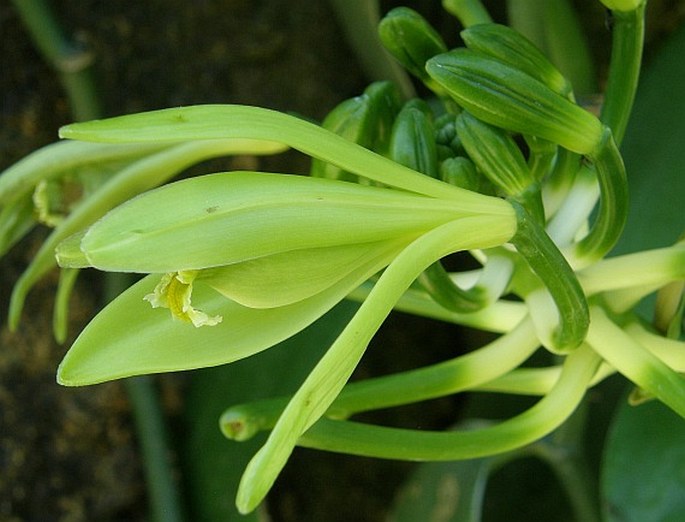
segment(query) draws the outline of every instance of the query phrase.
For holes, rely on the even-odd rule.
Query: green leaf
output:
[[[388,519],[393,522],[439,521],[446,522],[480,522],[487,481],[497,457],[490,457],[454,462],[433,462],[420,465],[402,488]]]
[[[681,418],[656,400],[637,407],[630,406],[626,403],[622,405],[612,427],[606,444],[601,486],[606,506],[606,521],[611,522],[677,522],[685,519],[685,444],[685,424]]]

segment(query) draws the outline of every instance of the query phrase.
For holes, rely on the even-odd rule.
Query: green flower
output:
[[[273,438],[253,464],[261,470],[243,505],[252,505],[265,493],[300,436],[324,413],[346,383],[374,333],[416,279],[429,266],[456,250],[490,249],[510,242],[516,247],[528,274],[524,294],[547,296],[543,307],[545,319],[535,323],[541,338],[554,351],[574,350],[587,332],[587,305],[577,280],[553,243],[518,204],[464,190],[427,177],[304,121],[268,110],[235,106],[210,106],[175,109],[69,126],[61,131],[64,136],[103,141],[135,140],[142,141],[245,138],[283,142],[358,176],[366,177],[384,186],[359,185],[337,180],[252,172],[221,173],[180,181],[143,194],[114,209],[86,230],[61,243],[56,254],[63,267],[151,273],[113,302],[83,331],[59,367],[58,380],[67,385],[90,384],[123,376],[202,367],[230,362],[263,350],[301,330],[380,271],[380,276],[361,308],[305,382],[272,433]],[[181,321],[171,322],[142,299],[167,308]],[[134,332],[123,325],[137,324]],[[102,343],[105,330],[110,341]]]

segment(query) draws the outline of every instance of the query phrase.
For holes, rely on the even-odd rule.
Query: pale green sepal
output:
[[[211,268],[292,250],[371,242],[413,235],[470,213],[453,201],[437,200],[390,189],[357,185],[339,181],[299,176],[248,172],[232,172],[197,177],[170,184],[137,197],[114,209],[89,229],[81,243],[81,248],[92,266],[102,270],[146,273]],[[483,197],[482,211],[511,217],[512,209],[505,201]]]
[[[632,11],[636,9],[642,5],[646,3],[646,0],[600,0],[603,5],[607,8],[614,11],[621,11],[625,12]]]
[[[36,223],[32,199],[29,193],[23,197],[16,199],[10,203],[4,205],[0,211],[0,256],[4,255],[7,251],[23,237]]]
[[[80,271],[76,269],[64,269],[60,271],[59,281],[55,298],[53,313],[53,334],[57,342],[61,344],[65,342],[68,334],[69,302],[72,292]]]
[[[383,184],[426,195],[462,201],[472,200],[476,204],[482,199],[481,195],[468,192],[421,175],[386,158],[370,151],[316,125],[299,118],[264,108],[234,105],[198,105],[134,114],[101,120],[73,124],[60,128],[60,136],[64,138],[101,142],[145,142],[178,141],[237,138],[275,141],[286,144],[311,156],[333,164],[345,170]]]
[[[106,306],[85,328],[68,351],[58,369],[57,379],[60,384],[68,386],[83,386],[138,375],[185,370],[226,364],[249,356],[272,346],[305,328],[341,300],[356,286],[381,268],[376,265],[372,265],[349,275],[328,289],[307,299],[287,306],[267,309],[251,309],[229,300],[207,286],[198,282],[193,288],[193,302],[200,309],[223,318],[222,322],[210,328],[196,328],[185,322],[172,320],[163,310],[154,309],[143,298],[153,292],[160,280],[160,275],[149,275],[131,287]]]

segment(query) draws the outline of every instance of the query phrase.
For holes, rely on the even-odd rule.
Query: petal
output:
[[[146,193],[114,209],[89,229],[80,242],[80,248],[85,258],[80,266],[90,265],[103,270],[163,273],[221,266],[278,253],[302,249],[372,242],[421,233],[444,223],[473,213],[452,201],[429,198],[391,189],[365,186],[331,180],[281,174],[268,174],[256,172],[231,172],[203,176],[176,182]],[[493,205],[483,210],[512,217],[512,210],[509,203],[492,198]],[[74,253],[69,249],[58,249],[58,260]]]
[[[370,263],[385,266],[411,241],[412,237],[374,243],[346,245],[324,248],[306,249],[282,253],[230,265],[198,271],[198,279],[225,296],[245,306],[256,308],[269,308],[287,305],[310,297],[328,288],[351,273]]]

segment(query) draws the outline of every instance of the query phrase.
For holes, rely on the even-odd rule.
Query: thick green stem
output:
[[[464,27],[485,23],[492,23],[492,19],[488,12],[483,5],[480,0],[443,0],[443,8],[459,19]]]
[[[588,156],[594,161],[600,192],[600,204],[597,217],[589,233],[576,245],[575,254],[580,258],[584,258],[586,263],[598,260],[605,256],[613,247],[621,236],[627,219],[629,198],[625,167],[616,142],[609,127],[605,127],[602,137],[595,152]]]
[[[355,422],[322,419],[301,437],[298,444],[305,447],[371,457],[395,459],[438,461],[468,459],[494,455],[522,447],[548,434],[566,420],[580,403],[600,361],[599,357],[586,345],[568,355],[561,376],[550,393],[527,411],[495,426],[478,430],[453,432],[435,432],[374,426]]]
[[[518,220],[518,230],[511,242],[532,269],[545,285],[556,305],[559,317],[559,324],[552,336],[550,348],[556,351],[567,351],[577,347],[583,340],[588,329],[589,319],[588,305],[581,287],[572,270],[559,250],[542,228],[530,217],[520,205],[512,203],[517,210]]]
[[[170,443],[164,418],[153,378],[149,376],[128,378],[124,381],[127,394],[133,410],[133,415],[136,426],[136,434],[142,455],[151,517],[154,522],[179,522],[183,520],[178,489],[174,476],[173,466],[170,461]]]
[[[594,67],[588,45],[584,37],[580,23],[569,0],[507,0],[507,7],[510,25],[528,38],[545,53],[571,83],[575,91],[581,95],[594,93],[596,89],[596,81]]]
[[[596,306],[592,308],[592,325],[588,333],[587,341],[599,355],[634,383],[653,395],[681,416],[685,418],[685,378],[645,348],[636,340],[613,322],[601,307]]]
[[[614,23],[612,38],[612,52],[607,86],[605,94],[605,101],[602,108],[600,119],[611,128],[616,142],[621,143],[627,126],[638,84],[644,39],[644,24],[646,1],[634,10],[625,12],[616,10],[612,12]]]
[[[401,373],[348,384],[341,392],[327,411],[326,416],[334,418],[346,418],[361,412],[413,403],[460,392],[488,382],[508,372],[526,360],[539,345],[533,326],[529,320],[525,320],[512,332],[473,352],[435,365]],[[288,396],[235,406],[227,410],[222,416],[220,423],[226,436],[232,439],[245,440],[258,431],[272,428],[288,401]]]
[[[404,70],[383,47],[378,36],[377,28],[380,18],[378,0],[329,0],[329,4],[334,11],[352,48],[354,49],[357,56],[368,77],[372,80],[390,80],[398,85],[404,97],[408,99],[415,95],[414,89],[408,75]]]
[[[55,18],[47,2],[43,0],[14,0],[14,7],[20,15],[36,46],[51,66],[56,70],[65,89],[71,104],[71,109],[76,119],[81,121],[97,118],[101,113],[100,102],[94,84],[91,72],[91,67],[93,60],[91,53],[68,40]]]

